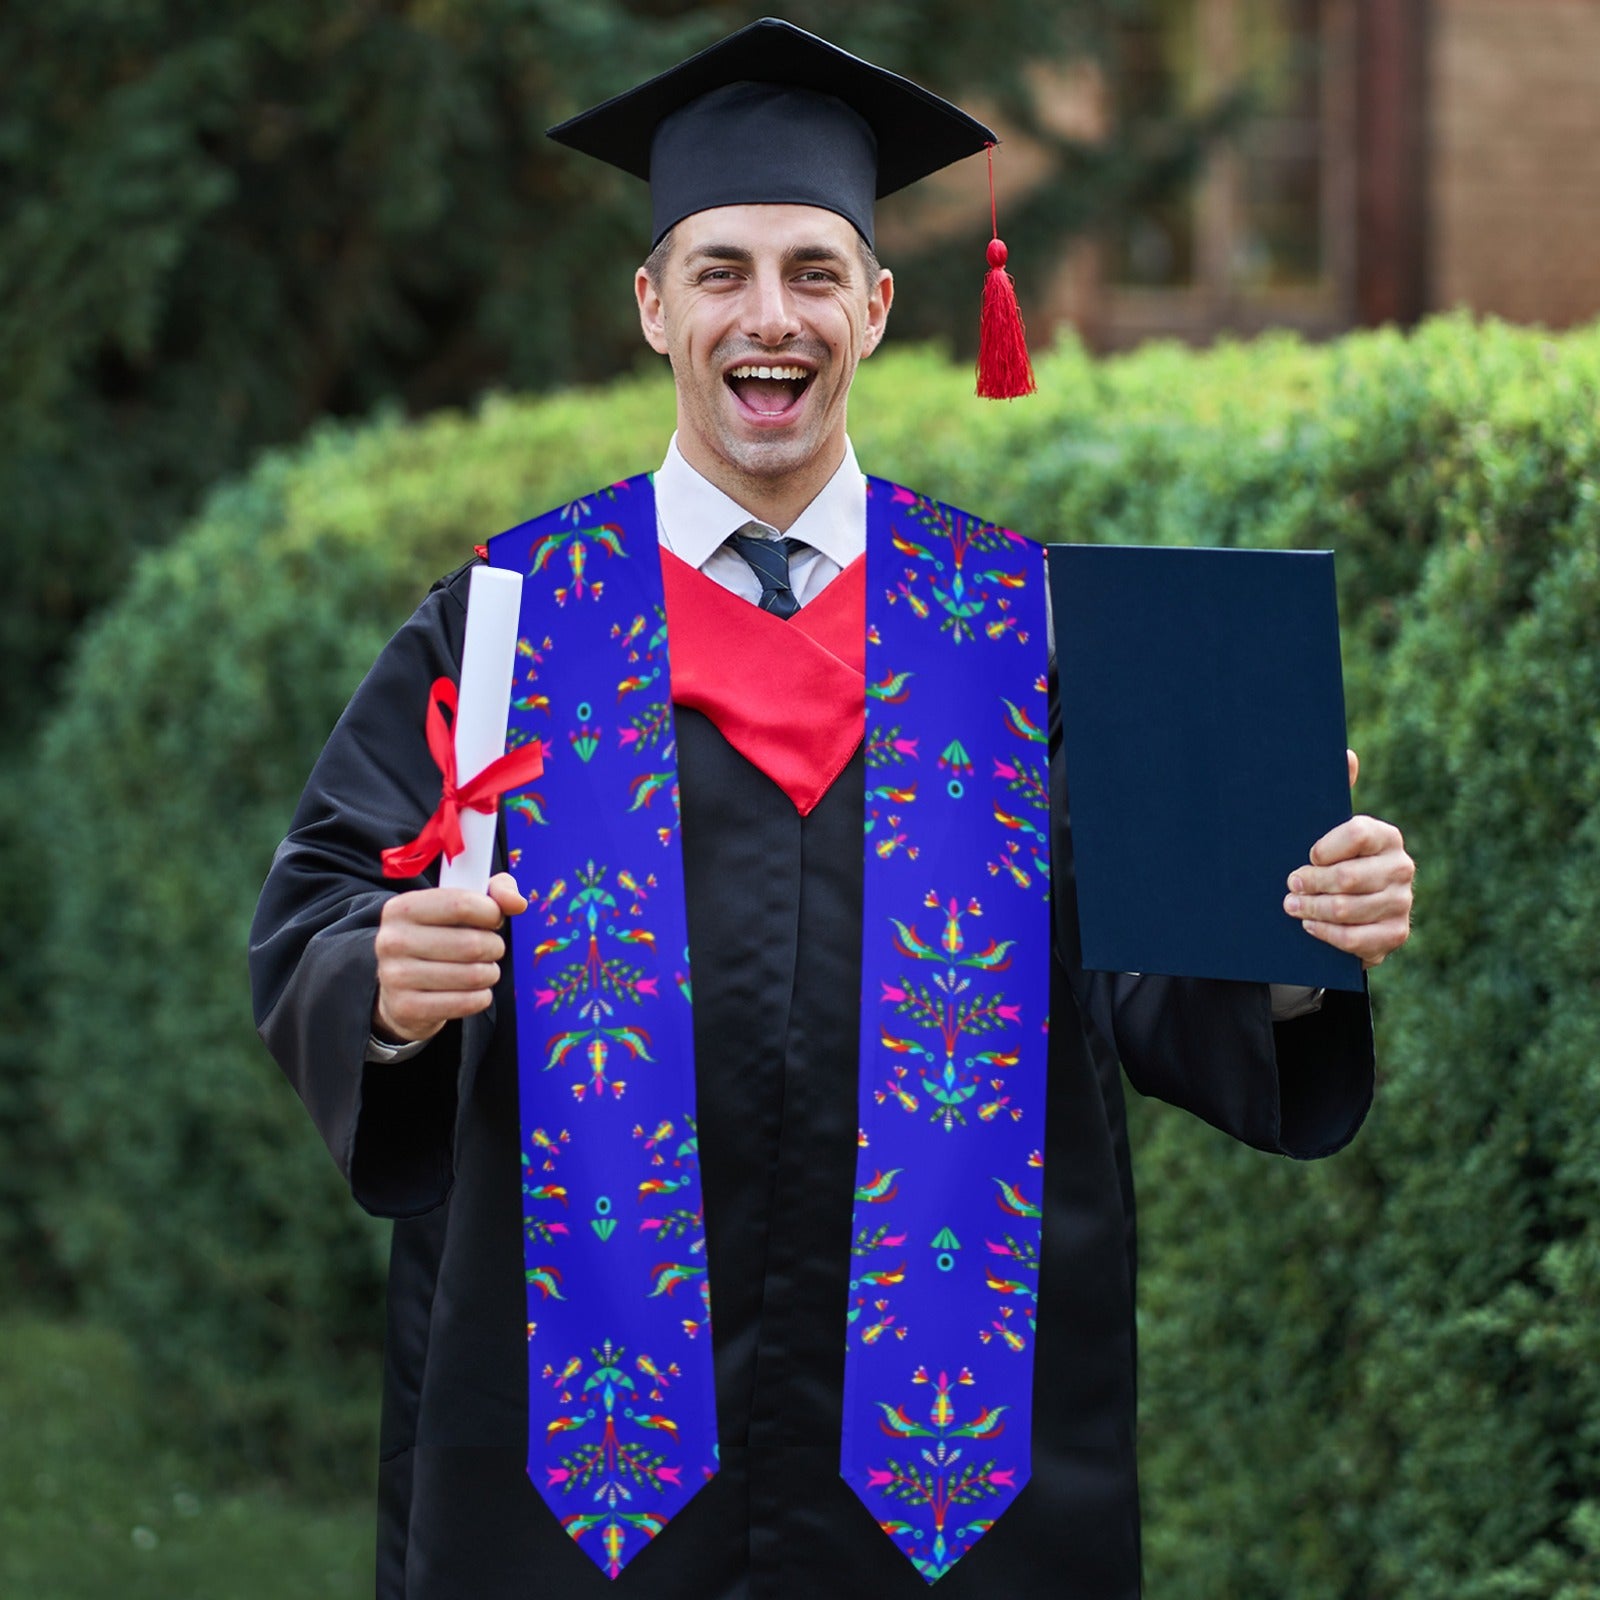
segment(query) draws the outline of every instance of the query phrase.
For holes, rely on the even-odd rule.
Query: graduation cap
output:
[[[548,130],[550,138],[649,182],[654,245],[685,217],[704,210],[740,204],[803,204],[842,215],[872,246],[874,200],[998,142],[994,131],[939,96],[780,19],[766,18],[745,27],[651,79]],[[980,349],[979,393],[1008,396],[1034,388],[1002,244],[997,238],[990,245]],[[993,325],[991,301],[999,289],[1008,297],[1015,330]],[[1022,354],[1020,375],[1014,348],[999,349],[995,339],[1011,339]],[[985,366],[999,374],[986,389]]]

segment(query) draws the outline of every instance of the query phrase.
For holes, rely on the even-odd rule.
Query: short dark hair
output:
[[[673,247],[675,230],[670,227],[652,249],[643,264],[643,268],[653,289],[659,292],[663,275]]]
[[[662,279],[673,248],[675,229],[668,229],[649,254],[643,264],[643,268],[652,287],[659,293]],[[874,250],[859,233],[855,233],[858,255],[869,286],[875,283],[882,268]]]

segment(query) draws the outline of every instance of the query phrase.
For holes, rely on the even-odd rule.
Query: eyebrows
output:
[[[780,266],[785,270],[811,266],[827,266],[848,275],[853,263],[853,256],[829,244],[818,242],[800,242],[785,249],[780,258]],[[684,267],[689,268],[704,264],[719,263],[753,268],[756,262],[755,253],[745,246],[732,243],[710,242],[696,247],[684,257]]]

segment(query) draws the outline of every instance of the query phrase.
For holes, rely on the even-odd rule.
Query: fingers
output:
[[[395,922],[438,926],[496,928],[501,922],[503,914],[498,902],[489,895],[472,893],[469,889],[440,889],[413,891],[395,895],[385,903],[382,913],[383,926]],[[491,881],[491,887],[503,879],[510,882],[509,875],[503,874]]]
[[[1397,827],[1368,816],[1357,816],[1326,834],[1312,847],[1311,862],[1290,874],[1283,908],[1314,936],[1358,956],[1368,967],[1376,965],[1409,938],[1415,867]]]
[[[514,913],[527,905],[507,874],[490,884],[499,894],[478,895],[461,889],[428,889],[397,895],[385,903],[376,937],[378,988],[373,1014],[374,1026],[386,1038],[410,1041],[429,1039],[449,1021],[481,1012],[491,1004],[506,946],[498,929],[506,912]]]
[[[1349,787],[1353,790],[1358,780],[1360,767],[1359,757],[1355,751],[1347,748],[1347,762]]]
[[[1301,923],[1307,932],[1329,944],[1359,957],[1366,968],[1375,967],[1410,937],[1409,917],[1387,919],[1376,923],[1356,925],[1311,921]]]
[[[1412,897],[1409,883],[1386,883],[1372,889],[1344,894],[1300,895],[1291,894],[1285,897],[1284,908],[1289,915],[1307,921],[1357,925],[1374,923],[1408,915]]]
[[[1291,873],[1286,884],[1289,891],[1285,906],[1291,915],[1321,916],[1334,920],[1373,920],[1369,917],[1351,918],[1338,914],[1334,908],[1335,901],[1355,901],[1403,890],[1408,898],[1416,867],[1402,847],[1398,846],[1371,854],[1348,858],[1324,867],[1306,865]],[[1287,900],[1298,901],[1292,907]]]
[[[452,926],[410,921],[398,917],[381,921],[375,942],[380,964],[408,959],[433,963],[462,964],[499,962],[505,955],[504,938],[492,928]]]
[[[1357,815],[1326,833],[1311,848],[1310,861],[1315,867],[1330,866],[1355,857],[1378,855],[1390,849],[1404,851],[1403,839],[1399,829],[1391,824],[1369,816]]]
[[[374,1005],[373,1030],[383,1039],[393,1042],[419,1042],[432,1038],[448,1023],[486,1010],[493,1001],[493,986],[483,988],[434,992],[404,988],[381,988]]]
[[[521,892],[511,874],[501,872],[490,879],[487,892],[503,914],[509,916],[516,915],[527,909],[529,902]]]
[[[500,967],[495,961],[431,960],[406,956],[391,956],[386,958],[380,957],[380,985],[387,989],[436,993],[490,989],[499,981]]]

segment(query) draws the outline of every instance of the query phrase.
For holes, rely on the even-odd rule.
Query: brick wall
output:
[[[1429,299],[1438,308],[1460,305],[1513,319],[1561,326],[1600,317],[1600,0],[1433,0],[1430,74]]]

